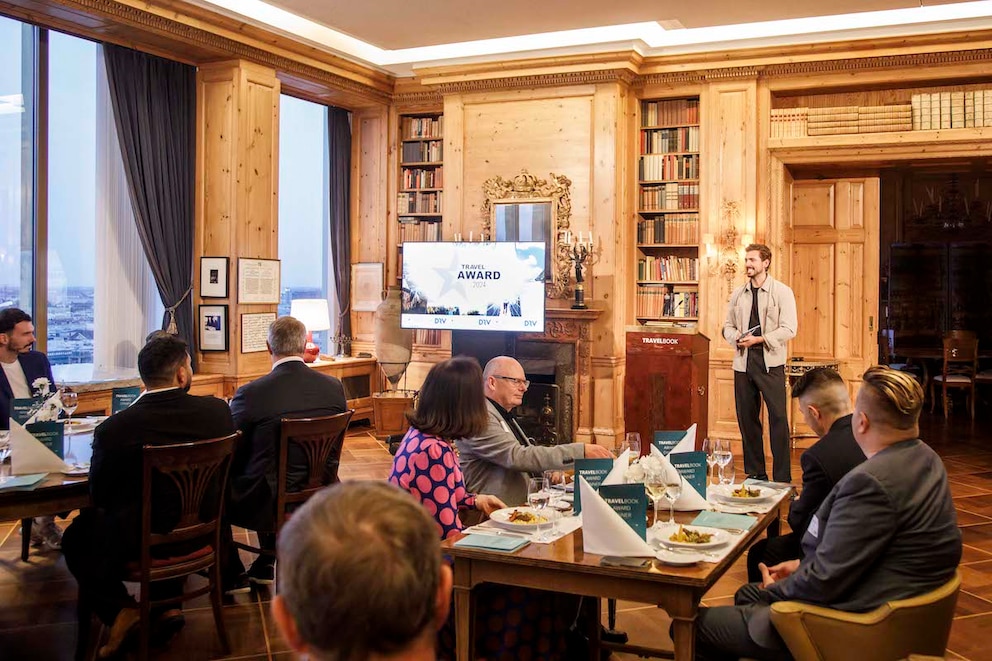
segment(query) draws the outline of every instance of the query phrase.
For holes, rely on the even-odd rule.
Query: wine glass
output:
[[[530,477],[527,483],[528,503],[537,513],[539,517],[543,517],[550,500],[549,486],[547,480],[543,477]],[[542,526],[538,518],[537,528],[539,541],[550,541],[550,537],[546,534],[542,533]]]
[[[732,465],[733,461],[733,456],[729,440],[716,440],[717,444],[714,453],[719,470],[719,481],[721,485],[731,484],[734,478],[726,479],[725,470],[728,465]]]
[[[620,448],[621,453],[627,450],[631,450],[630,463],[632,463],[639,458],[641,453],[641,443],[640,434],[637,432],[627,432]]]
[[[663,472],[664,488],[663,495],[670,505],[670,515],[668,525],[675,525],[674,514],[674,504],[680,497],[682,493],[684,480],[678,470],[673,467],[667,466]]]
[[[74,466],[76,462],[75,457],[72,451],[71,434],[72,433],[71,420],[72,415],[78,407],[78,394],[67,386],[63,386],[60,392],[60,397],[61,405],[68,417],[65,428],[65,437],[67,446],[64,459],[69,465]]]
[[[560,512],[559,505],[566,492],[566,477],[564,471],[552,470],[545,470],[544,477],[548,486],[548,490],[550,497],[549,502],[549,506],[553,515],[552,520],[552,528],[551,537],[556,538],[559,531],[559,520]]]
[[[706,438],[703,441],[701,450],[706,454],[706,461],[708,466],[707,481],[707,485],[709,485],[713,473],[713,469],[717,464],[717,459],[715,455],[715,448],[717,441]]]
[[[664,470],[650,470],[645,473],[644,484],[648,494],[652,501],[654,513],[652,529],[656,529],[662,527],[658,514],[659,501],[664,497],[665,487]]]

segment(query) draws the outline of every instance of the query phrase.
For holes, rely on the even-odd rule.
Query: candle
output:
[[[469,242],[473,241],[473,233],[474,232],[470,231]]]
[[[578,235],[578,243],[580,244],[583,242],[582,237],[583,233],[580,231]]]
[[[588,244],[588,248],[591,252],[593,248],[593,237],[592,232],[590,232]]]

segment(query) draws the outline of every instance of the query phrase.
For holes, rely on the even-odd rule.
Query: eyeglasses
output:
[[[530,381],[525,379],[519,379],[514,377],[499,375],[491,375],[495,378],[511,382],[517,386],[521,386],[525,389],[529,388]]]

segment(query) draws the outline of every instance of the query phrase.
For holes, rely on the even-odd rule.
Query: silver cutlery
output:
[[[469,528],[463,529],[462,534],[480,533],[524,538],[530,539],[531,535],[529,534],[513,532],[494,527],[486,526],[480,524]]]

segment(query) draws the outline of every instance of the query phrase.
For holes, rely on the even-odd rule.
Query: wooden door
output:
[[[790,250],[790,283],[796,296],[798,315],[798,335],[791,343],[791,355],[810,361],[836,361],[854,396],[864,371],[877,362],[877,326],[879,263],[879,178],[866,178],[805,181],[792,181],[791,212],[785,238]]]

